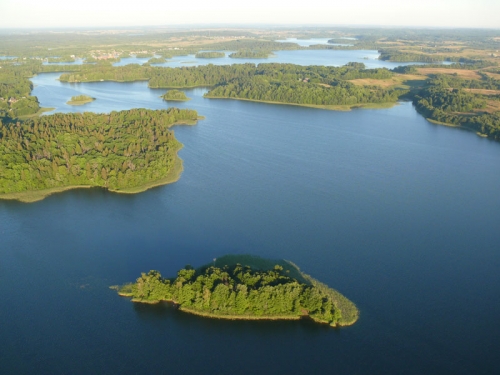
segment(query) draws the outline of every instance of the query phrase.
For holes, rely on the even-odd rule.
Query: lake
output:
[[[194,66],[213,64],[216,65],[226,65],[248,63],[258,64],[263,63],[289,63],[306,66],[309,65],[342,66],[350,62],[355,62],[364,63],[367,68],[385,68],[392,69],[398,66],[403,66],[417,64],[423,64],[412,62],[408,63],[394,62],[378,60],[380,53],[375,50],[287,50],[283,51],[274,51],[272,57],[261,59],[256,59],[232,58],[228,57],[233,51],[220,51],[225,53],[225,57],[217,58],[195,58],[195,54],[184,56],[176,56],[169,58],[166,63],[152,65],[154,66],[173,67]],[[144,58],[131,57],[122,59],[112,65],[117,66],[121,66],[134,63],[139,64],[145,64],[150,58]]]
[[[176,126],[173,131],[185,147],[179,153],[185,164],[180,181],[135,195],[117,195],[98,189],[68,191],[31,204],[0,200],[0,290],[3,300],[0,310],[0,373],[129,374],[167,372],[189,374],[305,374],[328,372],[343,374],[492,374],[498,369],[500,294],[500,233],[497,228],[500,217],[500,145],[469,132],[428,123],[407,101],[389,109],[338,112],[281,105],[203,98],[204,89],[183,90],[192,99],[177,106],[195,109],[207,118],[194,126]],[[140,274],[154,268],[169,277],[186,264],[198,266],[227,253],[249,253],[265,257],[290,259],[305,272],[339,290],[358,305],[362,315],[355,326],[335,329],[307,322],[236,322],[205,319],[176,311],[167,304],[152,306],[134,304],[108,287],[135,280]],[[106,112],[137,107],[168,108],[159,97],[165,90],[149,90],[146,82],[126,83],[107,82],[72,84],[57,82],[58,74],[42,74],[33,78],[34,92],[43,107],[55,107],[59,112],[86,111]],[[95,96],[95,102],[73,108],[64,103],[76,93]]]

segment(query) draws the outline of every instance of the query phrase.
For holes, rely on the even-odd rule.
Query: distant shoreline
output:
[[[320,105],[306,104],[292,103],[269,101],[252,99],[244,98],[230,97],[208,96],[204,96],[205,98],[212,99],[225,99],[246,101],[262,103],[278,105],[287,105],[313,108],[337,111],[350,111],[357,108],[366,109],[378,109],[391,108],[399,103],[397,102],[371,103],[367,103],[350,105]]]

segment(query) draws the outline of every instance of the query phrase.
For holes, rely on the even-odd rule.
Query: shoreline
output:
[[[357,108],[362,109],[380,109],[391,108],[394,106],[398,105],[398,102],[370,103],[359,104],[353,105],[320,105],[306,104],[290,103],[270,101],[252,99],[232,97],[232,98],[227,97],[209,96],[204,96],[204,98],[211,99],[225,99],[246,101],[278,105],[287,105],[305,107],[328,110],[339,111],[350,111]]]
[[[461,125],[457,125],[449,123],[437,121],[438,120],[433,120],[432,118],[424,117],[427,121],[435,125],[440,125],[448,127],[461,129],[464,130],[475,133],[478,136],[482,138],[488,138],[490,137],[486,134],[481,133],[475,130],[465,126]]]
[[[93,98],[92,99],[88,99],[79,101],[73,101],[71,100],[66,102],[67,105],[71,105],[78,106],[93,102],[94,101],[97,99]]]
[[[99,188],[104,189],[112,193],[125,194],[137,194],[159,186],[170,184],[178,181],[183,171],[183,160],[178,156],[178,152],[184,147],[179,141],[178,146],[175,150],[175,157],[173,166],[164,178],[149,182],[145,184],[133,187],[121,189],[110,189],[103,186],[93,185],[74,185],[62,186],[46,189],[0,194],[0,200],[16,200],[23,203],[32,203],[40,201],[51,195],[69,190],[80,189]],[[171,124],[169,128],[176,125],[187,125],[191,126],[196,124],[198,120],[204,119],[204,116],[198,116],[197,120],[184,120]]]
[[[320,289],[330,297],[336,309],[341,313],[341,320],[333,324],[310,315],[307,310],[302,309],[302,313],[293,313],[285,315],[253,315],[249,314],[231,315],[218,314],[182,306],[172,299],[148,300],[134,297],[133,292],[121,291],[120,285],[110,286],[110,289],[116,290],[119,296],[124,297],[131,298],[131,302],[137,303],[154,304],[158,304],[162,302],[171,303],[177,306],[178,310],[194,315],[207,318],[227,320],[294,320],[309,319],[317,323],[331,326],[332,327],[345,327],[353,325],[359,320],[360,312],[355,303],[350,300],[341,293],[300,270],[299,266],[288,260],[283,260],[296,269],[306,282],[315,287]]]

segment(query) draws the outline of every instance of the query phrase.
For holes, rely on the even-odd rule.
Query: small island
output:
[[[167,62],[167,59],[164,57],[154,57],[148,60],[149,65],[150,64],[162,64]]]
[[[91,102],[95,100],[95,98],[85,95],[77,95],[79,96],[74,96],[65,104],[72,105],[83,105]]]
[[[206,52],[199,52],[195,54],[195,57],[198,58],[221,58],[225,57],[225,53],[224,52],[208,51]]]
[[[240,50],[229,55],[230,58],[249,58],[253,59],[253,58],[257,59],[268,58],[271,54],[272,56],[272,52],[268,50],[255,50],[243,49],[245,50]]]
[[[165,94],[161,96],[165,101],[187,101],[191,99],[187,97],[183,91],[177,90],[173,89],[175,90],[170,90],[165,93]]]
[[[157,303],[164,301],[174,303],[181,311],[205,317],[234,320],[298,320],[304,318],[309,318],[316,322],[327,324],[334,327],[352,325],[358,320],[359,312],[354,303],[335,290],[305,274],[294,264],[285,260],[271,260],[249,255],[227,255],[197,269],[187,266],[177,272],[177,278],[163,278],[159,272],[153,270],[147,273],[142,273],[135,283],[110,287],[117,290],[119,295],[132,298],[132,302],[145,303]]]

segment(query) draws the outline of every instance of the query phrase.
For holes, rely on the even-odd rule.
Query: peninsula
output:
[[[113,288],[118,290],[119,295],[132,298],[132,302],[149,303],[157,303],[161,301],[173,302],[181,311],[210,318],[237,320],[297,320],[307,317],[316,322],[337,326],[346,326],[354,324],[360,315],[354,303],[335,290],[305,274],[294,264],[285,260],[271,260],[249,255],[227,255],[197,269],[188,266],[178,271],[176,278],[163,278],[159,272],[153,270],[147,273],[142,273],[136,282]]]
[[[183,146],[175,138],[169,128],[176,124],[195,124],[200,118],[195,110],[171,108],[164,110],[134,109],[106,114],[83,113],[59,114],[30,118],[21,123],[15,122],[0,123],[0,199],[14,199],[27,202],[37,201],[53,193],[76,188],[101,187],[113,192],[128,193],[138,193],[153,187],[177,181],[182,170],[182,162],[177,156],[177,151]]]

